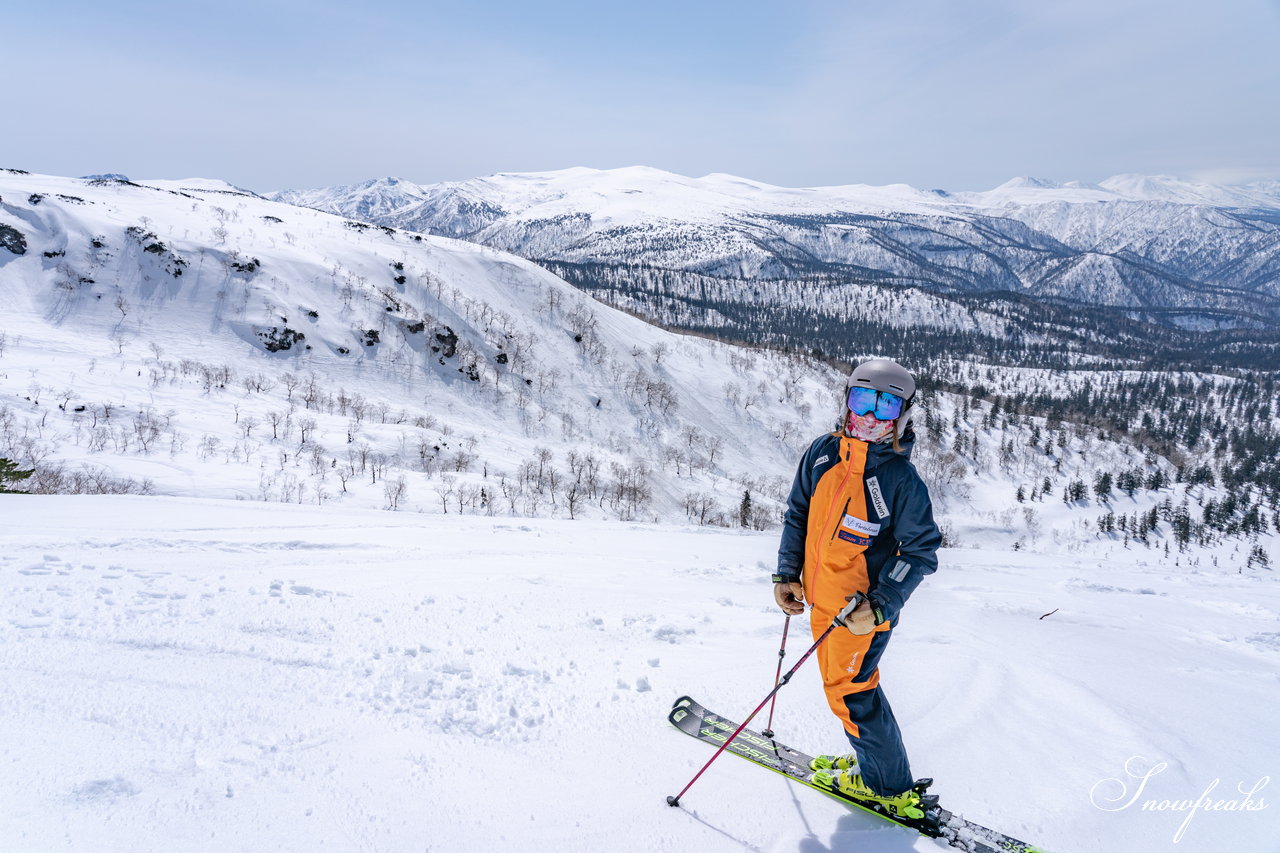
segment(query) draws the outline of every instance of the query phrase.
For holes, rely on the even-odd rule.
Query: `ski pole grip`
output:
[[[846,620],[866,598],[861,592],[856,592],[845,606],[836,616],[834,620],[836,624],[846,628]]]

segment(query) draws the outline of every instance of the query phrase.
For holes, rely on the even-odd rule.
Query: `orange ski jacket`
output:
[[[929,491],[909,460],[915,434],[909,431],[899,442],[904,452],[898,454],[887,441],[872,444],[834,432],[816,439],[801,459],[788,502],[776,569],[779,577],[803,582],[807,600],[822,611],[843,606],[844,596],[862,591],[881,607],[887,621],[893,621],[924,576],[935,571],[942,535],[933,518]]]

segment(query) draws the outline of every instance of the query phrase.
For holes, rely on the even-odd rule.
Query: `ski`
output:
[[[938,838],[967,853],[1046,853],[1042,849],[967,820],[937,805],[937,798],[924,792],[932,780],[920,780],[915,789],[922,794],[925,819],[900,818],[880,809],[876,804],[850,798],[833,789],[812,782],[809,766],[812,757],[745,727],[728,745],[725,750],[878,817],[916,831],[922,835]],[[668,718],[678,730],[717,748],[738,729],[738,723],[711,712],[686,695],[674,703]]]

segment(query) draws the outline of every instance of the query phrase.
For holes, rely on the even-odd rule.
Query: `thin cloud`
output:
[[[922,187],[985,188],[1020,174],[1095,181],[1119,172],[1260,177],[1279,175],[1280,7],[1275,0],[1077,2],[1033,4],[1006,0],[805,3],[786,9],[765,2],[682,4],[661,0],[640,13],[571,2],[545,15],[515,4],[379,3],[363,7],[278,0],[252,4],[229,0],[215,14],[199,2],[174,8],[165,18],[78,4],[22,9],[9,19],[24,35],[5,45],[0,62],[11,80],[40,68],[40,86],[10,88],[10,114],[24,119],[0,144],[7,165],[72,174],[112,170],[158,177],[212,176],[261,189],[324,185],[389,174],[426,182],[504,171],[645,164],[693,175],[724,171],[783,185],[907,182]]]

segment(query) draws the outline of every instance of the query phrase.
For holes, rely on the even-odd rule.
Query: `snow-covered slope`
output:
[[[773,517],[801,444],[828,427],[841,380],[834,372],[807,360],[674,335],[602,305],[531,263],[475,244],[417,235],[269,201],[208,182],[90,181],[0,172],[0,277],[5,293],[0,364],[6,427],[0,455],[94,461],[169,493],[253,497],[319,502],[338,499],[416,509],[603,515],[631,518],[685,516],[692,501],[700,518],[735,517],[744,491],[752,490],[759,519]]]
[[[896,853],[946,850],[725,754],[689,791],[680,810],[665,804],[712,754],[665,723],[674,698],[687,692],[728,716],[748,713],[773,684],[781,624],[764,568],[776,544],[775,535],[565,520],[510,521],[181,499],[0,496],[0,760],[0,832],[11,853],[75,851],[445,851],[449,853],[834,851]],[[933,776],[944,805],[1060,853],[1276,851],[1274,781],[1252,797],[1256,810],[1152,810],[1143,803],[1197,801],[1235,800],[1271,776],[1280,746],[1274,720],[1280,589],[1270,577],[1199,572],[1118,549],[1106,559],[944,549],[941,568],[916,592],[886,653],[881,674],[918,774]],[[844,743],[810,661],[779,695],[774,725],[782,738],[818,752]],[[808,624],[791,624],[788,665],[808,643]],[[1162,765],[1147,783],[1128,774]]]
[[[729,715],[746,713],[772,685],[780,623],[767,583],[778,533],[712,529],[695,522],[737,523],[743,492],[752,494],[751,526],[773,525],[800,446],[829,425],[839,374],[808,359],[671,334],[597,303],[538,266],[483,246],[377,226],[266,200],[217,181],[78,180],[0,172],[0,455],[37,469],[42,491],[152,491],[156,496],[0,496],[0,833],[5,851],[114,850],[780,851],[941,849],[726,756],[688,794],[680,811],[664,804],[711,754],[665,724],[670,701],[689,692]],[[1067,396],[1085,401],[1173,382],[1213,413],[1202,433],[1226,442],[1226,425],[1276,423],[1276,389],[1241,377],[997,369],[951,359],[945,381],[985,389],[982,402],[955,393],[922,393],[916,464],[930,487],[950,546],[905,611],[882,674],[919,774],[933,775],[946,806],[1057,851],[1274,850],[1275,819],[1263,808],[1188,813],[1142,805],[1201,797],[1237,799],[1272,773],[1279,594],[1271,571],[1279,521],[1263,487],[1221,488],[1196,441],[1166,459],[1094,424],[1041,417],[1034,408]],[[843,743],[810,668],[782,692],[775,729],[815,752]],[[1134,433],[1183,436],[1170,425],[1202,414],[1169,407],[1129,424]],[[916,297],[884,303],[885,312],[930,314],[934,303]],[[1135,806],[1120,808],[1144,769],[1162,765]],[[790,662],[805,643],[804,621],[791,627]]]
[[[1174,309],[1184,323],[1199,310],[1217,309],[1237,316],[1237,322],[1280,324],[1280,195],[1273,182],[1230,188],[1182,182],[1166,177],[1118,176],[1096,185],[1018,178],[987,192],[922,191],[906,186],[848,186],[790,189],[721,174],[691,178],[642,167],[607,170],[579,168],[544,173],[507,173],[424,187],[393,179],[352,187],[274,193],[273,198],[395,226],[467,239],[542,260],[633,265],[684,270],[729,278],[772,279],[824,274],[844,280],[913,284],[945,292],[1015,291],[1022,294],[1144,310]],[[1099,264],[1115,283],[1099,287]]]
[[[414,234],[265,200],[216,182],[129,183],[0,173],[0,282],[7,300],[0,321],[0,456],[40,470],[34,482],[45,492],[118,490],[464,514],[742,523],[745,494],[750,493],[749,526],[775,526],[802,447],[832,424],[843,377],[808,358],[673,334],[600,304],[533,263],[475,244]],[[1168,547],[1179,504],[1198,514],[1230,491],[1212,488],[1241,464],[1197,440],[1157,453],[1087,423],[1052,422],[1018,401],[1150,393],[1132,382],[1170,379],[1161,373],[1107,376],[1028,369],[994,371],[956,359],[920,379],[985,390],[987,403],[948,393],[922,393],[916,413],[920,434],[915,461],[930,484],[952,542],[1105,553],[1119,541],[1148,549]],[[1232,570],[1272,560],[1274,516],[1263,479],[1184,545]],[[1215,417],[1276,418],[1275,392],[1223,377],[1186,374],[1172,378]],[[883,293],[877,310],[910,324],[915,314],[964,327],[966,315],[939,317],[929,301]],[[1168,436],[1178,412],[1137,412],[1126,428]],[[1142,488],[1092,491],[1102,473],[1140,470]],[[1196,465],[1214,469],[1197,483],[1174,481]],[[1108,531],[1097,526],[1107,514],[1133,522]],[[1139,514],[1159,519],[1139,536]],[[1211,417],[1204,429],[1226,429]]]

